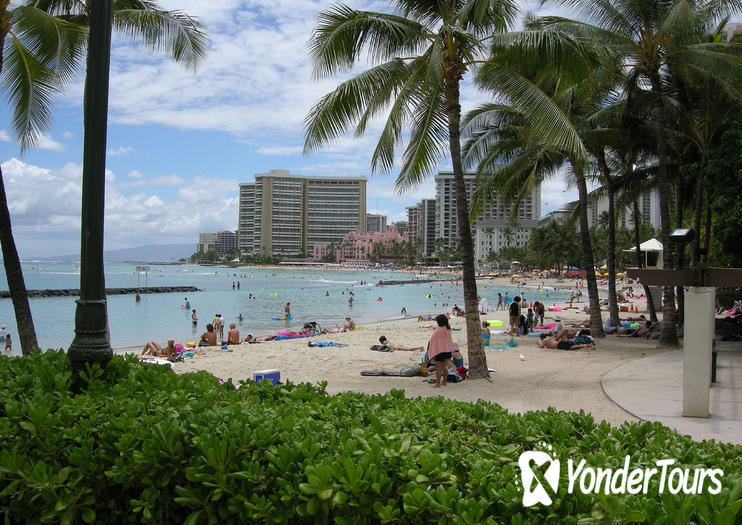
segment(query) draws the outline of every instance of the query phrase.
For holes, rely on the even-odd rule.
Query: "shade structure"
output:
[[[650,268],[662,268],[662,256],[660,255],[663,251],[663,244],[655,238],[652,238],[639,245],[640,251],[644,253],[645,263],[645,267]],[[622,251],[625,252],[636,253],[636,247],[633,247]],[[656,256],[649,257],[649,253],[656,254]],[[653,260],[655,264],[650,264]]]

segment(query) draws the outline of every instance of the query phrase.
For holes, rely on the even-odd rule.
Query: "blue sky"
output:
[[[254,174],[282,168],[303,175],[369,176],[367,210],[383,212],[393,220],[405,219],[405,207],[436,194],[432,179],[408,194],[398,196],[393,189],[394,175],[371,176],[369,157],[377,136],[378,124],[359,139],[347,137],[334,142],[321,153],[302,156],[302,120],[317,99],[334,88],[338,79],[313,80],[306,45],[320,10],[328,8],[330,1],[292,0],[159,0],[163,9],[180,9],[206,23],[210,41],[208,56],[195,72],[185,70],[165,57],[115,37],[112,55],[108,142],[105,249],[115,249],[150,244],[196,243],[198,232],[237,228],[238,183],[251,181]],[[0,156],[16,240],[22,258],[78,252],[82,153],[82,77],[56,100],[53,127],[34,150],[21,154],[9,130],[10,114],[6,104],[0,108]],[[574,190],[565,191],[561,179],[546,182],[542,192],[542,214],[576,198]],[[464,112],[483,99],[468,85],[461,94]],[[355,8],[385,10],[385,2],[349,1]]]

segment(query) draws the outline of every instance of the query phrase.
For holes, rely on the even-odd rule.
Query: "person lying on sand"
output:
[[[620,337],[640,337],[645,336],[651,332],[653,323],[649,321],[645,321],[643,325],[637,328],[621,328],[617,330],[616,335]]]
[[[420,351],[424,350],[424,346],[412,347],[404,346],[390,343],[386,336],[381,336],[378,341],[383,345],[387,346],[396,351]]]
[[[267,341],[271,341],[275,340],[275,336],[273,335],[269,336],[257,337],[257,338],[252,335],[253,334],[248,334],[244,340],[241,342],[246,343],[255,343]]]
[[[144,346],[143,350],[140,355],[142,356],[146,355],[150,355],[160,357],[168,357],[174,354],[174,339],[169,339],[164,349],[156,342],[149,342]]]
[[[560,341],[553,337],[549,337],[545,334],[541,334],[539,344],[538,342],[538,347],[544,349],[576,350],[584,348],[595,348],[595,344],[577,344],[566,341]]]

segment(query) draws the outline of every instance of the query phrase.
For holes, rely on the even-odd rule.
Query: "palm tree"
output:
[[[52,115],[52,100],[74,77],[83,60],[87,43],[88,3],[78,0],[28,0],[23,5],[11,6],[9,0],[0,0],[0,73],[13,109],[12,128],[20,143],[21,151],[31,148],[50,126]],[[114,0],[114,26],[133,39],[141,39],[151,48],[168,50],[175,60],[189,67],[193,66],[205,55],[206,39],[201,23],[179,11],[163,11],[151,0]],[[22,352],[25,356],[38,346],[21,266],[12,231],[12,226],[2,174],[0,167],[0,239],[9,291],[12,298]]]
[[[506,30],[516,14],[515,0],[391,0],[394,13],[360,11],[338,4],[319,14],[320,21],[311,38],[310,49],[315,65],[315,74],[320,77],[332,75],[342,69],[349,69],[364,59],[360,54],[367,49],[369,61],[375,65],[341,84],[317,103],[305,121],[305,152],[312,152],[355,125],[355,135],[361,135],[372,118],[388,108],[387,119],[372,158],[372,170],[388,172],[393,169],[395,152],[402,141],[402,129],[409,124],[409,138],[395,186],[400,190],[416,186],[433,171],[446,152],[450,155],[454,176],[458,227],[461,244],[464,295],[467,324],[467,343],[471,374],[475,377],[488,377],[488,371],[480,333],[473,244],[469,216],[469,208],[461,160],[460,127],[461,110],[460,95],[461,82],[467,72],[483,60],[487,53],[486,40]]]
[[[742,0],[548,0],[553,3],[571,7],[581,16],[595,24],[555,18],[547,27],[556,30],[562,29],[589,40],[602,42],[624,59],[625,76],[638,84],[648,82],[652,98],[657,133],[658,183],[664,268],[673,268],[669,202],[670,196],[670,179],[668,169],[667,116],[664,98],[666,94],[668,66],[680,67],[687,66],[699,73],[722,79],[728,85],[732,85],[731,78],[742,76],[742,65],[732,44],[720,43],[699,43],[688,37],[725,17],[742,11]],[[664,345],[676,345],[678,341],[675,320],[675,295],[672,287],[665,285],[663,296],[663,319],[659,344]]]
[[[607,87],[601,75],[594,72],[590,78],[577,81],[542,58],[541,66],[528,60],[520,63],[509,57],[519,55],[520,49],[508,56],[509,49],[505,46],[500,50],[506,59],[493,59],[481,71],[477,79],[479,84],[504,99],[506,103],[485,105],[467,115],[465,122],[466,150],[467,162],[477,165],[478,181],[477,196],[484,202],[498,190],[507,198],[521,199],[529,189],[563,164],[569,165],[579,192],[578,212],[581,243],[582,263],[586,276],[590,308],[591,325],[596,336],[603,336],[601,314],[587,214],[588,196],[586,179],[588,174],[589,163],[587,146],[590,129],[588,118],[597,111],[605,96]],[[585,55],[575,54],[574,60],[587,63],[590,51]],[[540,31],[530,31],[522,36],[522,40],[538,38],[528,34]],[[557,40],[558,36],[544,35],[543,39]],[[502,157],[510,161],[504,166],[500,165]]]

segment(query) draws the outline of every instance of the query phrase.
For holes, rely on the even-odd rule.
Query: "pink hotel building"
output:
[[[372,253],[374,244],[379,243],[388,246],[394,241],[400,242],[408,240],[408,233],[406,232],[400,235],[393,222],[385,232],[361,233],[363,232],[350,232],[345,235],[342,242],[334,246],[336,262],[361,263],[367,264]],[[313,251],[313,259],[318,260],[322,260],[329,251],[329,244],[315,244]]]

